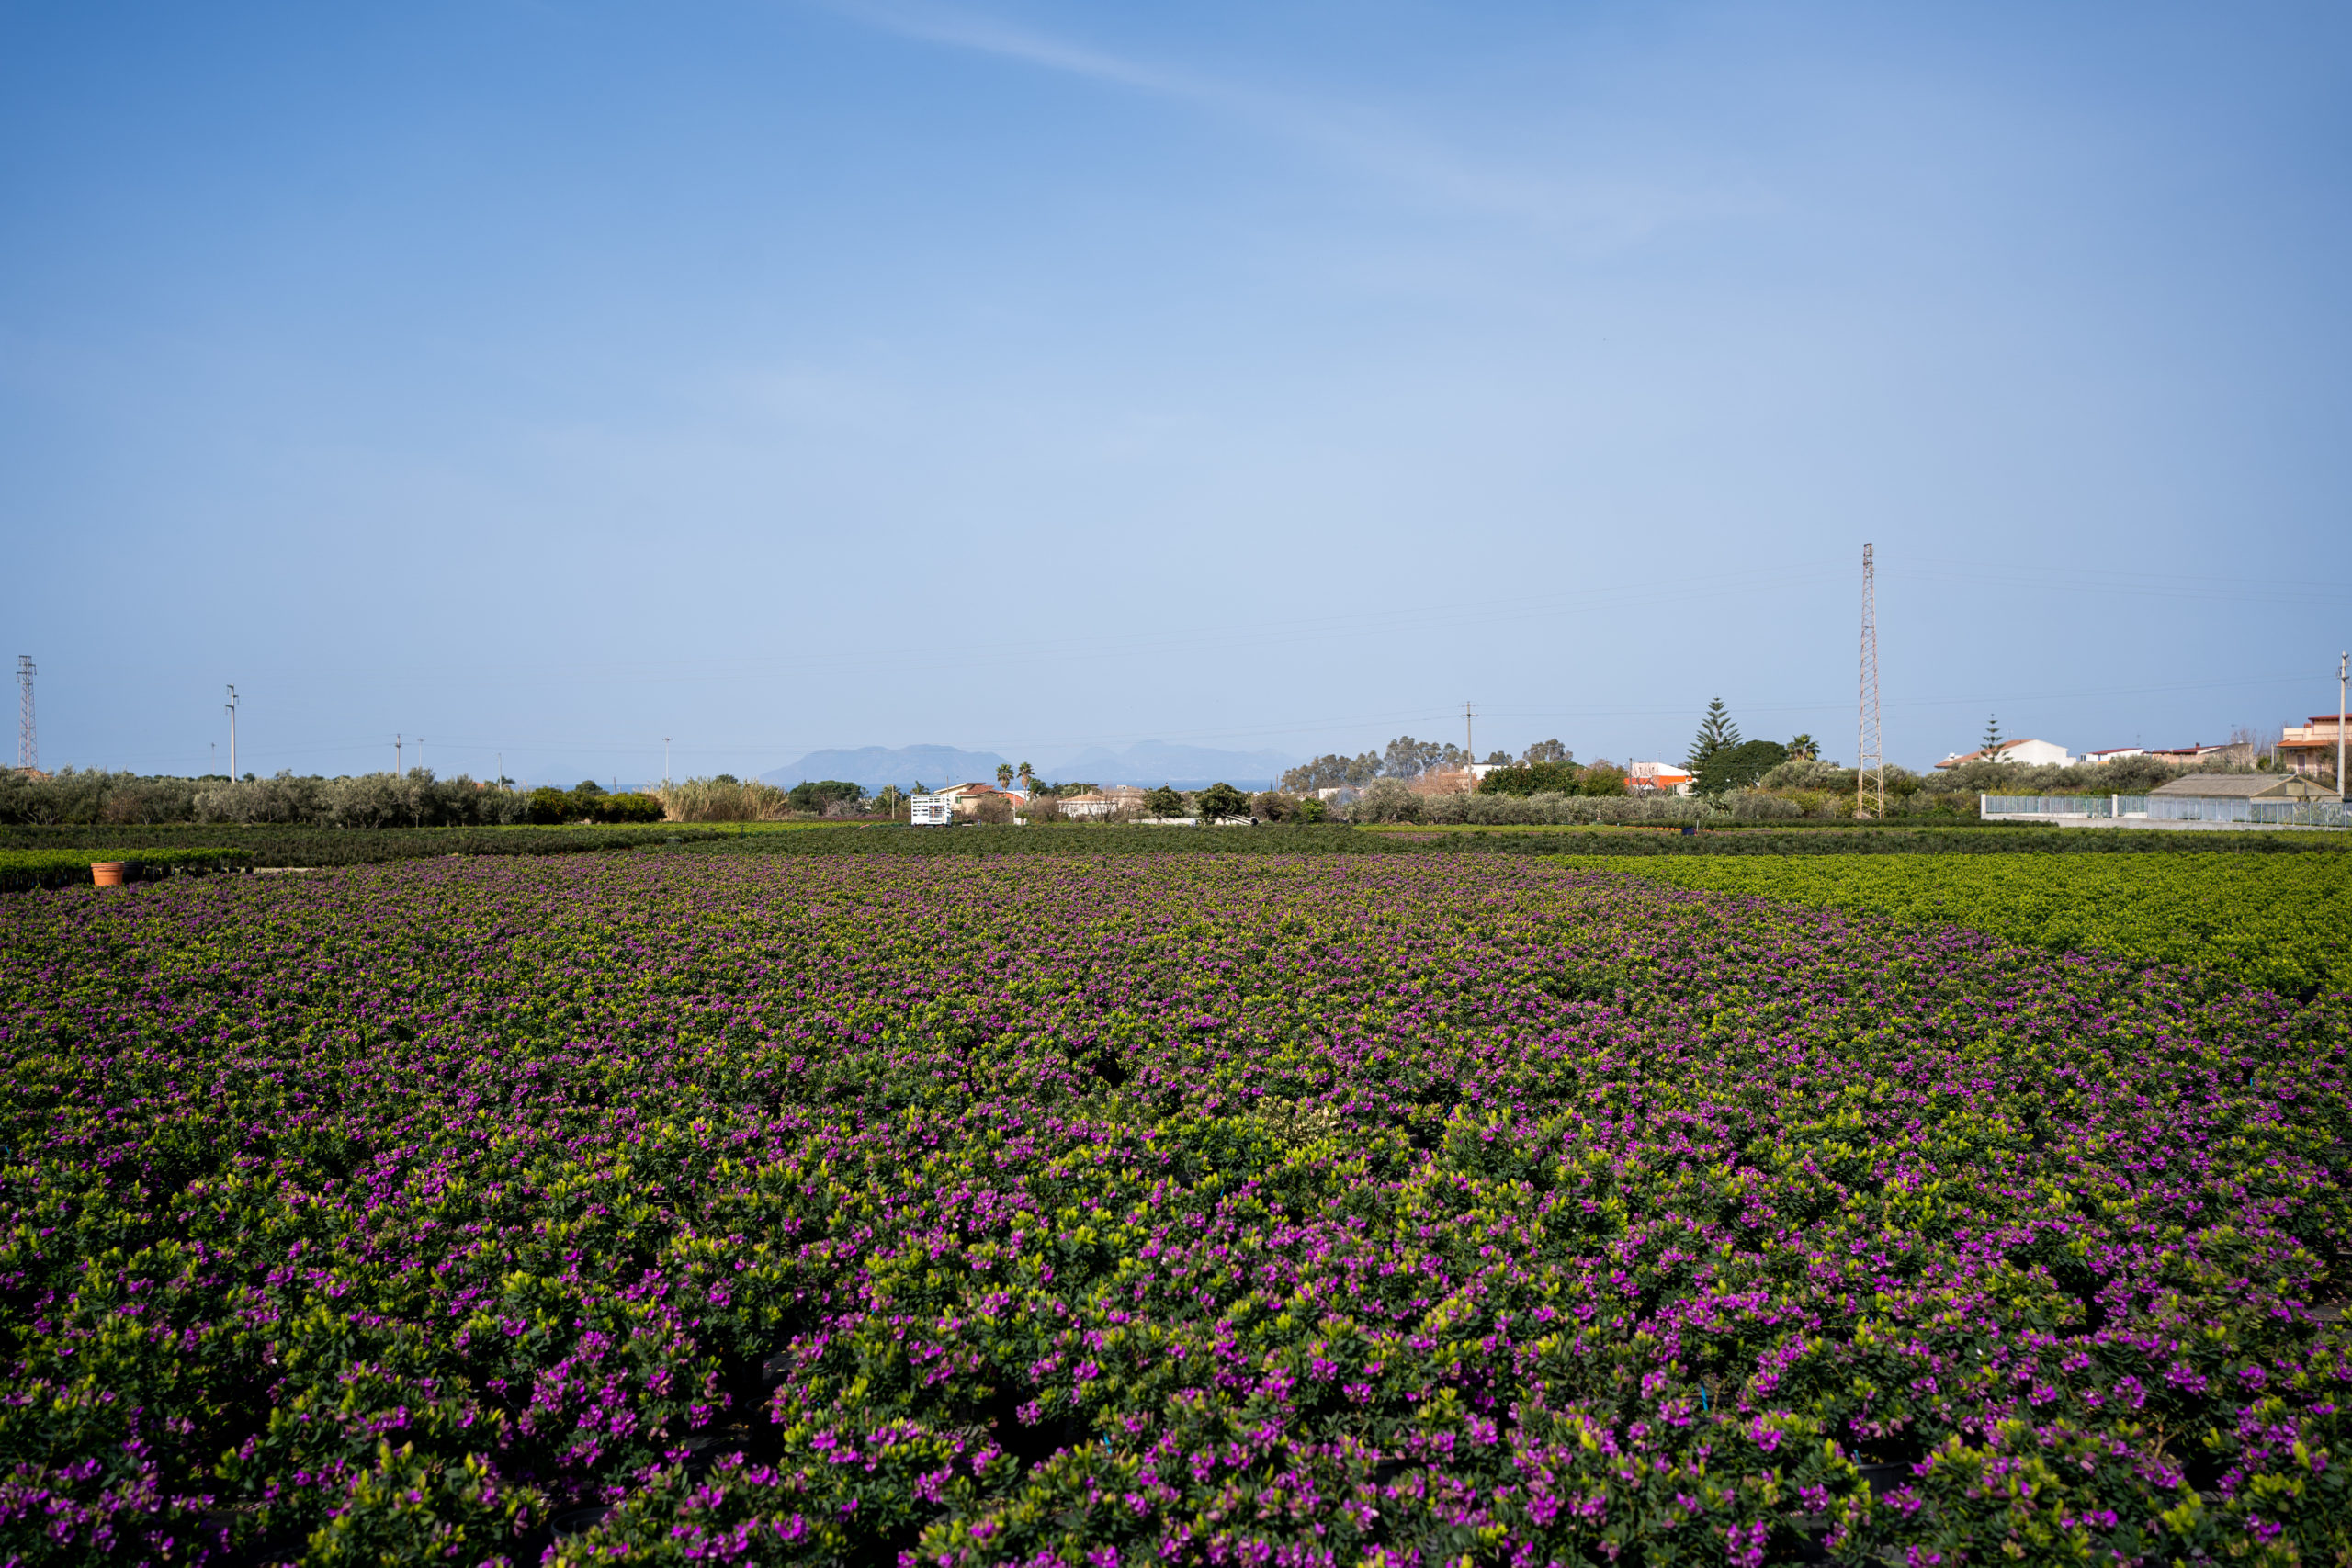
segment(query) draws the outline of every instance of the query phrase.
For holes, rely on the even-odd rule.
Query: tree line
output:
[[[531,823],[661,822],[666,814],[659,798],[641,793],[611,793],[589,780],[568,791],[547,787],[519,793],[505,781],[479,781],[464,775],[443,779],[425,768],[328,778],[283,771],[270,777],[177,777],[68,768],[40,779],[16,773],[0,773],[0,822],[28,825],[153,825],[202,823],[366,829],[405,827],[490,827]]]

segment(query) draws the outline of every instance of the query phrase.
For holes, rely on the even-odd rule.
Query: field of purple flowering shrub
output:
[[[2352,1227],[2346,998],[2295,1003],[2223,979],[1503,857],[666,857],[419,862],[291,879],[220,878],[1,899],[0,1562],[1213,1563],[2345,1561],[2352,1551],[2352,1337],[2338,1315]]]

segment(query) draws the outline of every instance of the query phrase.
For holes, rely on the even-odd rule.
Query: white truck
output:
[[[910,824],[916,826],[952,826],[954,822],[953,800],[947,796],[933,793],[910,796]]]

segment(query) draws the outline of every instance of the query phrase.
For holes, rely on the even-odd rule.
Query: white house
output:
[[[1948,756],[1935,765],[1939,769],[1950,769],[1982,761],[1991,761],[2021,765],[2069,765],[2076,760],[2062,745],[2035,739],[2026,739],[2014,741],[2004,741],[1999,747]]]
[[[1680,795],[1690,795],[1696,776],[1679,765],[1660,761],[1634,761],[1627,765],[1628,785],[1636,793],[1669,792]]]
[[[982,800],[992,797],[1004,798],[1016,807],[1025,803],[1026,796],[1016,791],[1002,789],[984,782],[971,782],[944,787],[936,792],[936,798],[948,801],[957,815],[968,817],[976,814]]]

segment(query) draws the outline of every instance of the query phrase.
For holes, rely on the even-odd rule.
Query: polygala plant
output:
[[[2352,1337],[2339,1315],[2352,1226],[2346,997],[2296,1001],[2217,976],[1711,892],[1502,854],[646,854],[424,861],[300,879],[218,876],[0,898],[0,1542],[20,1562],[754,1562],[1174,1563],[2337,1562],[2352,1551]]]

